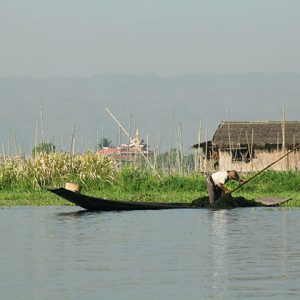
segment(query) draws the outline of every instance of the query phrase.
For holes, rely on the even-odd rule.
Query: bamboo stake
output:
[[[199,162],[200,144],[199,139],[200,141],[199,135],[200,137],[200,128],[198,128],[198,146],[194,153],[194,172],[197,173],[198,173],[199,169]]]
[[[40,99],[40,115],[41,129],[41,133],[42,145],[44,142],[44,128],[43,113],[42,106],[42,102]]]
[[[251,136],[251,141],[250,156],[250,168],[252,172],[253,170],[253,152],[254,136],[254,129],[252,129]]]
[[[122,132],[120,126],[119,129],[119,150],[120,148],[119,155],[119,159],[121,166],[122,164]]]
[[[182,136],[181,123],[179,123],[179,126],[177,132],[177,141],[178,145],[177,154],[177,159],[178,171],[181,175],[182,172],[183,162],[183,157],[182,152],[183,154],[182,145]]]
[[[213,154],[214,152],[213,139],[212,141],[213,133],[211,129],[211,149],[210,158],[211,164],[210,162],[211,172],[213,172],[214,168],[214,158]]]
[[[160,142],[160,134],[159,132],[157,139],[155,151],[154,158],[154,167],[156,168],[158,164],[157,160],[158,158],[159,153],[160,155],[159,151],[160,147],[159,148]],[[162,169],[164,170],[163,167]],[[164,161],[163,162],[164,164]]]
[[[129,161],[129,157],[131,160],[131,150],[130,152],[131,137],[130,139],[132,128],[132,115],[130,115],[129,124],[129,134],[127,146],[127,157],[126,162],[128,165]],[[130,158],[129,156],[130,154]]]
[[[202,135],[202,122],[201,120],[199,126],[198,141],[199,157],[199,164],[200,166],[199,171],[202,172],[203,165],[201,164],[203,164],[202,155],[200,147]]]
[[[15,154],[16,158],[17,157],[19,153],[17,152],[19,152],[18,149],[16,135],[14,132],[14,140]]]
[[[146,153],[147,155],[146,156],[149,161],[149,153],[148,149],[149,141],[149,136],[147,132],[146,137]]]
[[[285,134],[285,115],[284,106],[283,109],[281,113],[281,119],[282,135],[282,155],[284,155],[286,150],[285,151],[286,147]],[[287,170],[287,161],[285,158],[283,162],[283,167],[286,172]]]
[[[8,151],[8,156],[9,158],[11,154],[10,151],[10,131],[8,134],[7,148],[8,149],[7,153]]]
[[[179,142],[179,128],[177,128],[176,133],[177,141],[176,156],[176,166],[178,169],[179,174],[180,172],[180,157]]]
[[[87,135],[85,132],[84,137],[84,150],[85,148],[84,152],[90,151],[89,150],[89,145],[87,137]]]
[[[96,135],[96,151],[98,151],[99,145],[99,131],[97,128]]]
[[[60,137],[60,152],[62,152],[63,148],[63,140],[64,142],[63,137],[63,132],[61,132]]]
[[[204,167],[205,167],[204,171],[205,175],[208,171],[207,170],[207,164],[208,148],[208,128],[206,128],[205,133],[205,142],[206,140],[205,144],[206,142],[205,157],[205,163]]]
[[[36,158],[36,151],[37,149],[36,148],[38,144],[38,120],[36,120],[36,124],[35,139],[35,147],[34,150],[35,148],[34,154]]]
[[[297,169],[295,168],[296,164],[296,159],[295,152],[293,156],[292,170],[293,170]],[[295,148],[296,141],[295,140],[295,134],[293,134],[293,148]]]
[[[73,154],[74,154],[75,150],[75,124],[74,122],[73,129],[71,140],[71,144],[70,153]]]
[[[229,120],[227,124],[228,126],[228,135],[229,149],[231,157],[231,165],[232,163],[232,149],[231,138],[230,133]]]
[[[107,107],[106,110],[115,121],[118,125],[123,131],[127,136],[128,137],[132,140],[132,139],[129,135],[125,129],[112,113]],[[160,179],[160,177],[158,173],[151,163],[147,158],[145,155],[137,145],[135,144],[136,149],[138,150],[150,166],[152,169],[156,174]]]
[[[180,146],[180,155],[181,169],[182,175],[184,171],[183,160],[184,162],[183,148],[182,133],[182,125],[180,121],[180,140],[179,138]]]
[[[296,149],[300,147],[300,144],[297,145],[297,146],[285,154],[275,161],[273,162],[250,178],[226,194],[230,194],[234,192],[244,185],[248,183],[253,179],[272,166],[276,163],[278,162],[289,155],[291,153],[296,150]]]
[[[173,134],[174,118],[174,108],[172,111],[171,126],[169,138],[168,160],[168,170],[170,176],[171,170],[171,146]]]
[[[4,145],[2,142],[2,149],[3,159],[3,163],[6,159],[5,150]]]

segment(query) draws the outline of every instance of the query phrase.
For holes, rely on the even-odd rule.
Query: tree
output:
[[[110,147],[112,143],[112,141],[106,138],[101,139],[101,142],[99,143],[97,148],[100,150],[104,148],[105,147]]]
[[[32,151],[32,156],[34,157],[39,154],[44,153],[48,154],[51,153],[55,152],[56,147],[55,146],[54,144],[50,143],[39,143]]]

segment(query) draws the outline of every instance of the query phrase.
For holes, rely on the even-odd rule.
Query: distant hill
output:
[[[66,149],[70,148],[73,124],[76,123],[76,149],[79,151],[94,147],[101,136],[102,128],[104,132],[104,136],[110,138],[116,144],[118,134],[117,125],[107,113],[104,108],[108,106],[124,126],[129,130],[130,117],[132,114],[132,128],[138,127],[142,138],[146,139],[147,134],[151,148],[158,146],[167,150],[170,140],[170,135],[172,115],[174,111],[174,129],[171,144],[175,147],[179,141],[177,131],[181,123],[184,147],[187,151],[190,145],[197,141],[197,133],[200,121],[202,121],[203,133],[201,138],[205,139],[205,128],[208,128],[209,137],[223,119],[237,120],[280,120],[280,110],[285,106],[287,120],[300,120],[300,74],[194,74],[165,78],[160,77],[154,74],[146,74],[138,76],[123,74],[103,74],[87,78],[0,78],[0,145],[5,152],[13,152],[16,144],[30,152],[36,141],[36,125],[40,117],[40,100],[42,104],[43,110],[45,136],[47,141],[53,141],[57,146]],[[41,141],[41,132],[39,124],[38,135],[38,140]],[[123,133],[122,142],[128,141]]]

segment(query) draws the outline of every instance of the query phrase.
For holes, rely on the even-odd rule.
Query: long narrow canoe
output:
[[[137,202],[129,201],[113,200],[93,197],[75,192],[69,190],[64,188],[46,188],[51,192],[71,202],[76,205],[81,207],[89,211],[119,211],[142,210],[149,210],[172,209],[193,209],[206,208],[210,207],[209,203],[203,204],[202,198],[200,202],[196,200],[191,203],[168,203],[146,202]],[[287,201],[292,198],[266,198],[253,201],[254,200],[247,200],[245,199],[241,201],[240,198],[232,198],[235,200],[231,202],[231,206],[226,208],[242,207],[257,206],[276,206]],[[218,205],[217,208],[221,208]]]
[[[190,204],[174,203],[157,203],[124,201],[99,198],[89,196],[85,195],[62,188],[48,188],[48,190],[57,195],[73,203],[78,206],[90,211],[112,211],[135,210],[148,210],[171,209],[175,209],[196,208]]]

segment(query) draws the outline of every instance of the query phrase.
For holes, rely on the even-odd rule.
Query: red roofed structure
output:
[[[130,144],[121,144],[120,146],[114,147],[105,147],[97,152],[98,153],[100,154],[109,156],[119,161],[135,161],[140,158],[144,156],[148,158],[149,156],[153,154],[153,152],[148,150],[148,145],[144,144],[142,140],[141,142],[138,135],[138,130],[137,132],[134,139],[132,140]]]

